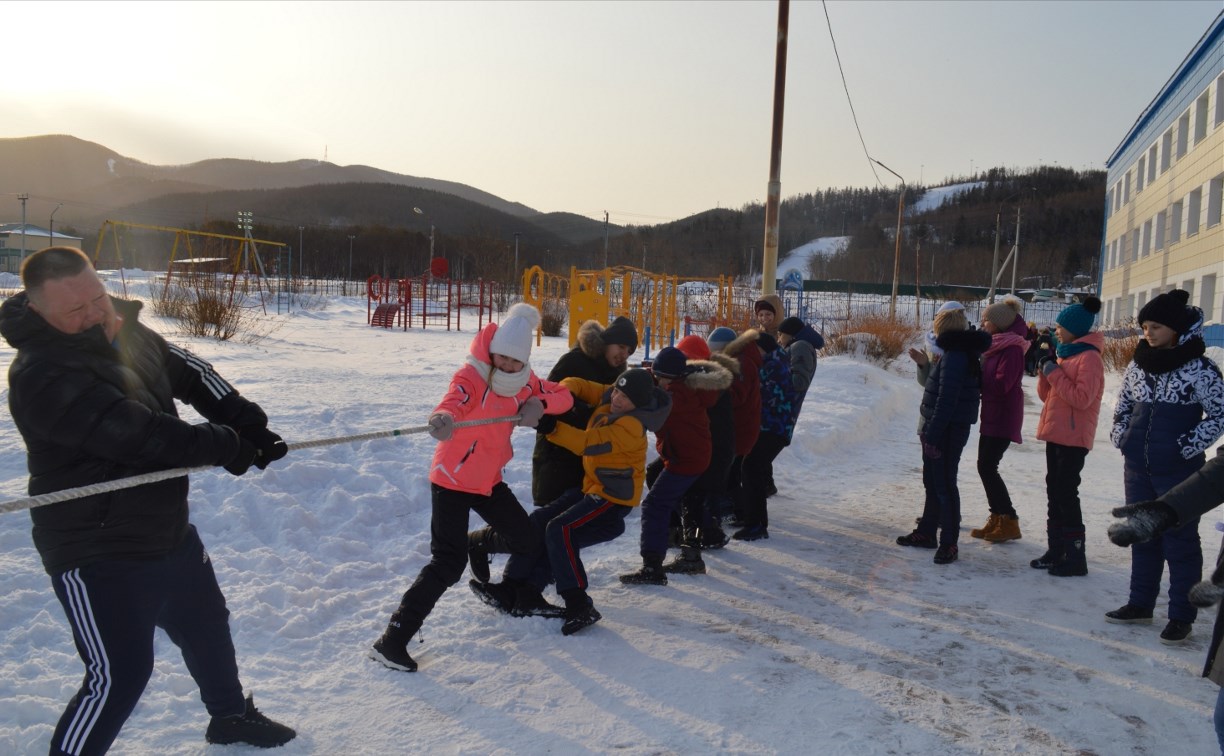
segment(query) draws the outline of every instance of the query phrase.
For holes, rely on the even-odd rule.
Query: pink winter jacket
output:
[[[471,357],[483,366],[479,370],[470,360],[453,375],[447,393],[433,412],[448,412],[457,422],[515,415],[526,400],[533,396],[539,398],[546,414],[562,414],[573,406],[573,395],[560,384],[542,379],[531,372],[525,386],[513,397],[502,397],[493,392],[488,382],[492,367],[489,345],[498,325],[490,323],[475,336],[470,347]],[[516,426],[512,423],[497,423],[456,429],[451,439],[437,443],[428,480],[447,489],[489,496],[495,485],[502,481],[502,470],[512,457],[511,433]]]
[[[1058,367],[1047,376],[1039,372],[1038,396],[1044,403],[1037,430],[1037,439],[1064,445],[1092,449],[1097,427],[1104,387],[1104,369],[1101,353],[1105,338],[1098,332],[1091,332],[1072,343],[1085,343],[1094,347],[1058,361]]]

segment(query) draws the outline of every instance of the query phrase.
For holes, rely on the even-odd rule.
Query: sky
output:
[[[265,338],[254,344],[193,338],[144,309],[141,320],[214,365],[242,394],[258,402],[287,442],[329,441],[237,478],[217,469],[191,475],[191,512],[225,592],[243,685],[263,712],[298,729],[299,737],[276,754],[660,754],[833,754],[1204,754],[1217,752],[1210,714],[1219,688],[1200,676],[1216,611],[1203,611],[1185,647],[1160,645],[1167,605],[1161,596],[1153,626],[1110,626],[1103,614],[1126,603],[1129,553],[1106,540],[1110,508],[1122,502],[1121,461],[1102,422],[1080,486],[1087,528],[1088,576],[1056,579],[1027,565],[1045,550],[1044,444],[1033,439],[1041,404],[1027,377],[1023,444],[1009,448],[1001,467],[1021,519],[1022,540],[993,545],[968,537],[988,516],[976,470],[976,428],[959,470],[964,512],[957,563],[934,566],[931,551],[898,547],[893,539],[912,530],[922,497],[916,424],[921,392],[909,359],[884,367],[850,355],[822,355],[791,444],[779,455],[774,472],[780,494],[770,499],[770,539],[705,552],[707,575],[673,577],[666,587],[620,585],[617,575],[637,569],[640,514],[630,514],[622,537],[582,552],[602,622],[565,638],[556,619],[511,619],[480,603],[462,582],[443,596],[410,650],[421,666],[413,675],[391,671],[365,658],[403,592],[428,560],[430,499],[426,476],[434,442],[423,432],[342,445],[336,438],[422,426],[468,349],[477,321],[466,311],[462,330],[370,328],[364,300],[316,297],[308,308],[255,321]],[[45,754],[55,721],[83,677],[66,622],[31,542],[27,512],[0,515],[0,754]],[[113,754],[230,754],[250,751],[204,744],[207,716],[178,651],[158,632],[152,677]],[[26,471],[22,441],[0,405],[0,501],[25,497]],[[518,428],[504,480],[528,506],[534,432]],[[530,355],[536,373],[545,374],[568,347],[563,337],[545,337]],[[1208,565],[1219,551],[1218,512],[1199,524]],[[841,299],[806,316],[815,322],[845,311]],[[1108,375],[1103,412],[1111,411],[1121,376]],[[129,270],[130,296],[148,296],[146,280]],[[0,345],[0,373],[7,370],[15,351]],[[0,289],[16,286],[10,274],[1,274]]]
[[[7,55],[16,61],[0,82],[5,105],[0,138],[67,132],[147,163],[179,164],[224,157],[279,161],[308,158],[464,183],[545,212],[567,211],[620,224],[654,224],[710,209],[764,201],[768,182],[778,6],[770,0],[727,2],[618,2],[4,2]],[[896,178],[867,161],[868,153],[913,184],[932,184],[990,166],[1099,168],[1219,12],[1224,2],[865,2],[791,2],[780,186],[784,197],[832,187],[896,185]],[[830,37],[831,25],[861,133],[856,130]]]

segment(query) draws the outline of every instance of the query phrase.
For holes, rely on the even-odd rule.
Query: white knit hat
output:
[[[489,348],[490,354],[499,354],[525,363],[529,361],[535,331],[540,323],[540,314],[536,308],[526,303],[518,303],[511,307],[505,320],[499,325],[490,342]]]

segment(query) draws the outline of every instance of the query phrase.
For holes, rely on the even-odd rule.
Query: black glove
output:
[[[239,436],[251,442],[259,450],[254,464],[260,470],[266,469],[269,464],[282,458],[288,453],[288,448],[282,437],[264,427],[255,426],[239,430]]]
[[[545,414],[540,419],[535,427],[538,434],[545,436],[555,431],[559,416],[554,414]]]
[[[1191,603],[1197,607],[1206,608],[1218,603],[1224,595],[1224,563],[1218,565],[1212,575],[1210,580],[1197,583],[1190,590],[1188,596]]]
[[[1157,500],[1141,502],[1112,509],[1113,516],[1123,518],[1123,521],[1111,524],[1108,529],[1108,537],[1116,545],[1125,547],[1137,543],[1146,542],[1159,535],[1177,524],[1177,516],[1173,509],[1163,502]]]
[[[586,428],[596,408],[582,401],[575,401],[572,407],[568,412],[569,416],[568,422],[578,428],[582,429]]]
[[[224,466],[227,471],[236,476],[240,476],[246,473],[254,462],[258,452],[257,447],[249,440],[239,435],[239,449],[236,455],[229,463]]]
[[[1039,360],[1038,365],[1041,372],[1047,376],[1057,367],[1057,359],[1052,355],[1049,354],[1045,355]]]

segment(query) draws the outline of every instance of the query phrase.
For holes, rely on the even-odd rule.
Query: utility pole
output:
[[[304,257],[303,236],[304,226],[299,225],[299,277],[304,280]]]
[[[515,248],[514,268],[512,280],[517,280],[519,273],[519,244],[520,232],[514,232]]]
[[[605,234],[604,257],[604,266],[605,270],[608,266],[608,256],[609,234],[609,216],[608,211],[605,210]]]
[[[59,203],[55,209],[51,211],[50,216],[48,234],[48,246],[54,246],[53,235],[53,230],[54,216],[59,209],[61,208],[63,203]]]
[[[345,285],[345,294],[347,297],[347,290],[348,282],[352,280],[352,270],[353,248],[354,235],[348,235],[350,249],[349,250],[348,273]]]
[[[28,193],[23,193],[17,196],[22,205],[22,218],[21,241],[21,261],[24,262],[26,251],[26,204],[29,197]]]
[[[1016,291],[1016,280],[1019,250],[1020,230],[1021,209],[1018,203],[1017,208],[1016,231],[1015,244],[1013,248],[1013,258],[1011,286],[1011,293],[1014,295]]]
[[[782,142],[788,28],[789,0],[779,0],[772,125],[769,177],[767,188],[761,292],[763,296],[775,293],[780,199],[780,165]]]

